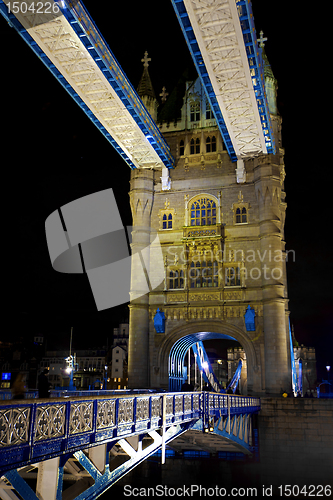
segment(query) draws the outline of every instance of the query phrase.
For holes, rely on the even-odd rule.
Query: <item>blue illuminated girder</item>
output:
[[[268,106],[265,88],[262,56],[261,51],[258,47],[252,11],[252,6],[250,0],[240,0],[236,2],[240,18],[241,26],[254,88],[266,146],[267,152],[275,154],[275,146],[272,126]],[[233,162],[237,161],[237,157],[217,100],[198,44],[183,0],[171,0],[180,24],[187,43],[196,67],[206,92],[207,97],[209,101],[229,155]]]
[[[63,0],[58,4],[61,11],[81,41],[120,99],[164,164],[168,168],[174,168],[174,161],[168,145],[134,89],[105,41],[86,10],[80,2],[73,4],[67,0]],[[14,27],[25,41],[42,61],[81,108],[132,169],[136,168],[134,164],[71,86],[17,19],[14,14],[8,12],[7,4],[0,0],[0,12],[10,25]]]

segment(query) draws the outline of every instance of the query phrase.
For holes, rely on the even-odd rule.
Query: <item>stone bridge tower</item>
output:
[[[133,218],[133,249],[146,248],[158,234],[162,249],[163,264],[146,251],[145,260],[148,274],[163,266],[163,278],[161,284],[130,304],[129,386],[133,388],[152,387],[168,388],[169,375],[181,381],[185,351],[198,340],[231,338],[237,340],[245,350],[247,365],[247,394],[275,395],[291,389],[291,375],[284,225],[286,207],[284,188],[284,151],[281,144],[281,120],[276,107],[276,81],[264,53],[266,85],[276,144],[276,155],[259,155],[244,162],[244,169],[236,169],[237,165],[230,160],[199,79],[195,75],[185,74],[159,111],[157,122],[176,160],[176,166],[170,173],[170,184],[161,181],[161,170],[132,170],[130,195]],[[132,290],[137,297],[141,285],[138,281],[136,267],[132,265]],[[154,320],[158,309],[165,315],[165,327],[157,330]],[[144,69],[145,88],[151,88],[147,66]],[[150,89],[150,106],[153,94]]]

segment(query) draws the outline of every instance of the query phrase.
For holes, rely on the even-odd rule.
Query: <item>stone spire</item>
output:
[[[152,118],[156,121],[157,117],[157,112],[158,102],[152,84],[148,70],[150,60],[152,59],[148,57],[148,52],[146,51],[142,60],[144,68],[137,90],[138,94],[146,107]]]
[[[267,57],[265,50],[265,43],[268,39],[263,37],[263,31],[260,31],[260,37],[258,40],[259,47],[261,48],[264,68],[265,85],[267,97],[269,108],[270,113],[274,114],[278,114],[277,107],[277,90],[278,86],[276,78],[275,78],[270,64]]]

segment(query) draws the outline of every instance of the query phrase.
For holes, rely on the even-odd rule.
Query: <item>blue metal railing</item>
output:
[[[105,443],[109,444],[110,448],[120,439],[133,435],[140,435],[150,431],[161,429],[163,425],[168,427],[180,425],[201,420],[205,422],[212,416],[233,415],[257,412],[260,408],[260,400],[257,398],[200,392],[186,392],[182,393],[150,393],[113,396],[75,397],[52,399],[25,400],[0,403],[0,471],[5,471],[58,456],[75,453],[77,451]]]

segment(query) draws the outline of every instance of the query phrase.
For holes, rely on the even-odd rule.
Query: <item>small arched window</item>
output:
[[[172,225],[173,219],[172,213],[166,214],[167,213],[163,214],[162,223],[162,228],[165,229],[172,229]]]
[[[243,223],[247,223],[247,211],[246,207],[238,207],[236,210],[236,224]]]
[[[190,142],[190,154],[199,154],[200,152],[200,140],[198,137],[195,141],[193,137]]]

